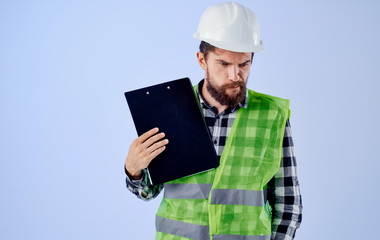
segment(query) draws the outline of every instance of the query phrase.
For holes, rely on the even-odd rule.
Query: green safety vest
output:
[[[247,109],[243,108],[239,109],[221,155],[219,167],[212,170],[164,183],[164,196],[156,215],[156,240],[162,239],[167,240],[186,240],[190,239],[203,240],[269,240],[271,236],[271,208],[268,201],[266,192],[267,184],[279,170],[282,152],[282,143],[284,135],[286,121],[289,116],[289,100],[263,94],[248,90],[248,102]]]

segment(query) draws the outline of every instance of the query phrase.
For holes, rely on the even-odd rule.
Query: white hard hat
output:
[[[216,47],[227,50],[237,52],[256,52],[264,50],[262,41],[260,39],[260,32],[258,20],[254,12],[242,5],[234,2],[228,2],[214,5],[205,10],[199,22],[197,33],[194,33],[194,37],[201,41],[204,41]]]

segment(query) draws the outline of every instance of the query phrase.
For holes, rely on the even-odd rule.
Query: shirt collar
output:
[[[203,108],[210,109],[215,108],[215,107],[209,104],[203,97],[201,93],[202,92],[201,90],[203,86],[204,82],[204,79],[198,83],[198,85],[196,90],[199,98],[200,104]],[[230,108],[231,110],[231,112],[233,112],[241,107],[243,108],[247,108],[248,98],[248,89],[246,89],[245,97],[242,102],[235,106]]]

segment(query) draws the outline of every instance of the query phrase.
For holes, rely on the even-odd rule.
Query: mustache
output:
[[[236,81],[238,82],[229,83],[224,85],[223,88],[233,88],[239,86],[240,88],[244,88],[244,86],[245,86],[243,81]]]

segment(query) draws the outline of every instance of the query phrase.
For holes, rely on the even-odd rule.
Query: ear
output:
[[[207,68],[206,59],[204,57],[204,53],[203,53],[199,51],[198,50],[197,55],[198,62],[200,66],[203,70],[206,70]]]

